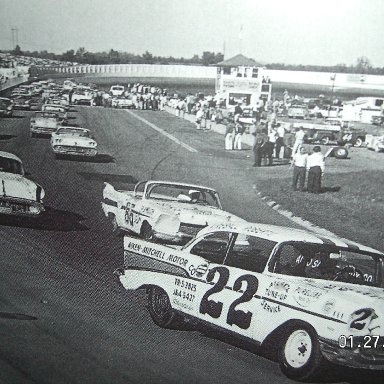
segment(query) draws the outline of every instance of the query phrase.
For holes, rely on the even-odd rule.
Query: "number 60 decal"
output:
[[[243,329],[248,329],[250,325],[253,313],[249,312],[245,312],[235,308],[240,304],[250,301],[258,289],[258,279],[252,275],[248,274],[239,277],[234,283],[233,290],[239,292],[242,286],[242,282],[247,282],[247,288],[240,297],[233,301],[229,308],[226,321],[230,325],[234,324]],[[227,268],[221,267],[215,267],[210,270],[207,276],[207,282],[212,282],[217,271],[219,278],[212,288],[209,289],[204,295],[200,304],[200,313],[209,315],[213,318],[219,318],[221,315],[223,307],[223,303],[208,299],[212,294],[220,292],[225,288],[229,278],[229,272]]]

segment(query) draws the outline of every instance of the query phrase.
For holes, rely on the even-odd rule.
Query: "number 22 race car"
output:
[[[269,225],[246,223],[225,223],[205,228],[181,249],[126,236],[124,240],[124,268],[115,271],[124,287],[129,290],[146,289],[148,293],[148,310],[154,322],[161,327],[174,327],[186,318],[201,320],[257,344],[277,357],[281,368],[285,375],[295,380],[311,380],[321,373],[328,362],[351,367],[384,370],[384,254],[380,252],[347,240],[334,237],[324,237],[305,231]]]

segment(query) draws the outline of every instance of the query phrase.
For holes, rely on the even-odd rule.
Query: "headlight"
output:
[[[351,314],[350,319],[348,325],[350,331],[354,331],[355,332],[365,330],[369,327],[370,324],[373,319],[377,318],[377,316],[373,308],[363,308],[358,310],[357,310]]]
[[[89,145],[92,146],[96,146],[97,145],[96,142],[89,142]]]
[[[62,139],[58,138],[59,139],[55,139],[55,143],[59,143],[62,142]]]

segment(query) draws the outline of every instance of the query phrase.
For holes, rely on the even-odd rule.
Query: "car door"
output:
[[[201,319],[244,336],[254,338],[254,331],[260,304],[260,287],[264,288],[265,283],[260,272],[264,269],[270,253],[276,243],[262,244],[258,243],[251,241],[249,236],[240,236],[236,233],[228,233],[228,242],[224,260],[209,264],[208,272],[204,277],[204,284],[203,291],[199,297],[199,306],[197,316]],[[258,255],[260,260],[255,261]]]

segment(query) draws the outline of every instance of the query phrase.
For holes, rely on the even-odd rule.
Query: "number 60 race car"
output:
[[[166,181],[142,181],[137,183],[133,191],[115,190],[112,185],[105,183],[102,206],[105,215],[111,219],[115,232],[126,231],[138,234],[147,239],[158,239],[171,242],[182,242],[189,239],[204,227],[225,221],[244,221],[244,220],[223,210],[218,194],[214,189],[202,186]]]
[[[255,343],[276,356],[285,375],[295,380],[313,380],[329,362],[351,367],[384,370],[384,254],[368,247],[337,237],[324,237],[305,231],[269,225],[246,223],[225,223],[205,228],[182,249],[128,237],[124,237],[124,268],[115,271],[124,287],[130,290],[145,288],[148,293],[148,310],[155,323],[163,327],[174,327],[187,317],[198,319]]]

